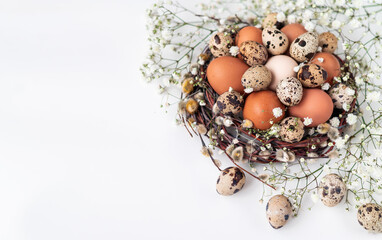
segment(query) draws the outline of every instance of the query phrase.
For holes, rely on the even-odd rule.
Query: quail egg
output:
[[[317,50],[318,46],[318,36],[316,33],[312,32],[308,32],[301,35],[292,42],[290,48],[290,54],[296,61],[301,62],[307,61],[311,59],[313,57]]]
[[[291,216],[293,211],[292,206],[288,198],[282,195],[274,195],[268,202],[266,206],[266,214],[269,222],[272,227],[276,229],[283,227]]]
[[[249,68],[243,75],[241,81],[241,82],[245,89],[245,91],[248,89],[252,89],[253,91],[257,91],[264,90],[269,86],[272,80],[272,76],[270,70],[268,70],[268,68],[263,65],[253,65],[255,66]]]
[[[246,179],[244,172],[240,169],[236,167],[229,167],[223,170],[222,170],[220,175],[217,181],[216,188],[217,192],[221,195],[227,196],[232,195],[236,193],[242,189],[245,183]]]
[[[329,94],[333,101],[335,108],[340,109],[348,109],[353,102],[355,98],[355,91],[351,88],[342,83],[337,83],[329,89]]]
[[[212,36],[209,43],[209,47],[211,52],[214,57],[229,56],[230,56],[230,49],[234,42],[230,35],[226,33],[220,32],[218,32]]]
[[[336,174],[329,174],[325,176],[324,176],[320,183],[319,188],[319,195],[323,204],[329,207],[332,207],[338,205],[342,200],[346,193],[347,189],[345,184],[340,176]]]
[[[267,27],[262,32],[262,40],[265,46],[269,52],[270,53],[274,55],[278,55],[282,54],[287,51],[287,50],[289,46],[289,41],[287,37],[284,33],[279,30],[275,28]]]
[[[300,81],[293,77],[288,77],[286,78],[281,80],[278,84],[276,88],[276,93],[278,97],[283,104],[287,106],[294,106],[300,103],[302,99],[303,95],[303,87]]]
[[[252,66],[260,64],[262,65],[265,64],[268,58],[268,53],[266,49],[263,45],[258,43],[254,41],[245,41],[247,42],[243,42],[240,46],[240,52],[242,56],[244,61],[249,65]]]
[[[318,38],[319,38],[319,45],[322,49],[323,52],[334,53],[338,46],[338,40],[336,36],[332,33],[328,32],[323,32],[325,33],[321,33]]]
[[[298,142],[303,138],[304,134],[304,125],[300,118],[294,117],[288,117],[284,119],[283,119],[281,123],[280,124],[280,130],[279,134],[281,138],[281,140],[290,143],[294,143]]]
[[[363,205],[359,207],[357,215],[358,221],[361,226],[362,226],[367,230],[371,231],[372,232],[382,232],[382,207],[377,204],[373,203],[369,203]]]
[[[262,23],[262,27],[265,28],[270,27],[274,27],[278,29],[281,29],[286,24],[283,22],[279,22],[277,19],[277,17],[278,13],[269,13],[264,19]]]
[[[216,102],[219,111],[223,114],[231,115],[235,115],[241,112],[244,101],[243,97],[237,92],[235,91],[228,91],[219,96]]]
[[[311,64],[306,64],[301,67],[298,72],[297,75],[298,80],[300,80],[304,87],[311,88],[319,87],[321,85],[326,82],[328,75],[326,71],[320,66],[316,64],[310,63]]]

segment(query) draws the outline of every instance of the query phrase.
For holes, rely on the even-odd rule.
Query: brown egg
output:
[[[304,89],[304,93],[301,102],[297,105],[289,108],[289,113],[291,116],[298,117],[302,119],[307,118],[311,118],[313,122],[307,126],[311,127],[315,127],[322,123],[324,123],[332,116],[334,106],[331,97],[321,89]]]
[[[336,77],[340,76],[341,72],[340,68],[340,64],[338,60],[333,54],[325,52],[320,52],[322,53],[318,53],[312,58],[311,62],[316,64],[324,68],[324,69],[328,74],[327,82],[331,84],[333,84],[333,78]]]
[[[307,32],[307,31],[304,27],[304,26],[298,23],[292,23],[294,24],[289,24],[283,27],[281,30],[288,38],[290,44],[291,43],[298,37],[303,34]]]
[[[236,46],[240,47],[241,43],[248,41],[253,41],[263,44],[262,39],[262,30],[256,27],[252,26],[248,26],[241,29],[236,36],[235,41]]]
[[[252,121],[255,128],[262,130],[268,129],[275,123],[280,122],[283,118],[285,114],[285,107],[280,101],[277,96],[275,92],[267,90],[264,91],[254,92],[249,95],[246,100],[243,111],[243,115],[244,119],[247,119]],[[276,108],[281,108],[282,112],[281,116],[275,118],[273,111]]]
[[[225,57],[220,57],[212,60],[207,69],[207,77],[208,81],[213,89],[220,95],[228,91],[231,86],[234,90],[242,94],[244,93],[244,88],[241,83],[241,79],[246,70],[250,67],[247,65],[240,59],[228,56],[223,56]]]

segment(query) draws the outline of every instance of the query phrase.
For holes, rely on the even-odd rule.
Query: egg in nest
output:
[[[247,89],[251,89],[254,91],[258,91],[268,89],[266,88],[270,85],[272,78],[272,76],[270,70],[263,65],[256,65],[254,66],[249,68],[243,75],[241,81],[242,85]]]
[[[268,27],[263,30],[262,35],[262,40],[265,46],[269,52],[270,53],[274,55],[278,55],[282,54],[287,51],[287,50],[289,46],[289,41],[287,37],[284,33],[277,29]]]
[[[216,102],[218,108],[221,113],[227,115],[234,115],[239,114],[242,110],[242,106],[244,102],[243,98],[238,92],[234,91],[228,91],[219,96]]]
[[[316,64],[312,63],[308,64],[306,64],[302,66],[299,70],[297,74],[297,77],[301,82],[304,87],[313,88],[318,87],[325,83],[328,77],[328,75],[326,71],[320,66]]]
[[[235,42],[236,46],[240,47],[240,46],[243,42],[250,41],[254,41],[260,43],[258,44],[263,44],[262,39],[262,30],[256,27],[252,26],[248,26],[243,28],[237,33],[235,40]]]
[[[295,143],[300,141],[303,137],[305,132],[304,129],[304,125],[302,121],[298,118],[294,117],[288,117],[284,119],[283,119],[280,124],[280,130],[279,134],[281,138],[281,140],[290,143]]]
[[[293,77],[287,77],[279,82],[276,89],[276,93],[278,97],[283,104],[287,106],[294,106],[300,103],[302,99],[303,95],[303,87],[300,81],[297,79]]]
[[[290,48],[290,56],[294,58],[296,61],[301,62],[307,61],[311,59],[315,54],[317,50],[319,42],[318,41],[318,36],[316,33],[312,32],[308,32],[301,35],[292,42]]]
[[[337,83],[329,89],[329,94],[333,101],[334,105],[337,109],[344,109],[345,104],[346,105],[345,109],[350,107],[353,102],[355,98],[355,90],[349,87],[342,83]]]
[[[212,54],[215,57],[230,56],[230,49],[233,44],[233,40],[229,34],[221,32],[218,32],[212,36],[209,43],[209,47]]]
[[[247,42],[243,42],[240,46],[240,53],[244,61],[250,66],[261,64],[261,65],[265,64],[268,58],[268,53],[266,49],[263,45],[258,43],[254,41],[245,41]]]

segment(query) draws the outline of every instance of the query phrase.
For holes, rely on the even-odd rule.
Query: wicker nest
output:
[[[193,114],[186,113],[185,118],[195,123],[204,125],[209,132],[212,129],[217,133],[224,129],[224,134],[216,138],[215,146],[225,151],[227,147],[234,143],[236,147],[242,146],[244,150],[242,158],[251,162],[262,163],[279,162],[276,158],[276,149],[282,149],[289,152],[293,152],[296,158],[303,158],[308,159],[317,158],[328,158],[328,154],[334,149],[334,144],[329,146],[323,143],[331,142],[329,138],[326,134],[320,134],[316,131],[312,134],[308,134],[308,129],[305,129],[305,134],[301,141],[294,143],[290,143],[283,141],[276,137],[269,137],[260,131],[254,132],[242,127],[243,121],[242,116],[230,116],[233,124],[228,127],[222,125],[218,125],[215,121],[217,116],[227,117],[222,114],[213,112],[213,108],[219,95],[213,89],[207,80],[206,71],[209,64],[212,59],[209,59],[203,66],[199,66],[198,80],[193,90],[187,97],[191,97],[197,93],[203,93],[205,101],[205,105],[199,107],[199,110]],[[341,135],[347,125],[346,120],[347,115],[354,111],[356,103],[356,97],[349,111],[335,109],[331,117],[338,117],[340,124],[338,129]],[[260,154],[262,147],[271,145],[267,149],[271,154],[266,156]],[[212,57],[208,46],[201,53]],[[244,151],[249,144],[253,147],[251,151]],[[344,61],[336,55],[342,67],[344,66]],[[349,83],[355,82],[351,73]],[[203,138],[201,137],[202,144],[205,146]],[[225,154],[232,160],[231,155]],[[245,98],[250,94],[245,94],[244,97]],[[345,71],[349,70],[345,66]]]

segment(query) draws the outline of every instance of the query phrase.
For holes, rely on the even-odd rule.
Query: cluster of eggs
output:
[[[335,107],[341,109],[346,104],[351,104],[354,98],[345,91],[348,87],[340,83],[334,84],[333,78],[340,76],[340,63],[333,53],[337,48],[337,39],[335,35],[329,32],[318,34],[314,32],[309,32],[299,23],[288,24],[278,22],[274,13],[267,16],[264,20],[261,29],[254,26],[248,26],[241,29],[235,36],[220,32],[213,35],[209,43],[209,47],[214,58],[210,63],[207,69],[207,79],[212,88],[220,95],[217,101],[218,107],[222,114],[243,114],[243,118],[252,122],[255,129],[266,130],[276,123],[280,123],[283,132],[280,136],[283,141],[292,143],[300,141],[304,134],[304,125],[302,121],[306,118],[312,119],[310,124],[305,124],[309,127],[315,127],[329,120]],[[238,56],[232,56],[232,47],[238,48]],[[322,90],[323,84],[328,84],[332,88]],[[275,114],[274,109],[278,109],[279,113]]]

